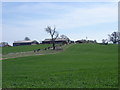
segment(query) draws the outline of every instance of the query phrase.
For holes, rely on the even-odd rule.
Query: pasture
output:
[[[0,47],[0,54],[2,54],[2,47]]]
[[[8,47],[3,47],[2,50],[2,54],[14,53],[21,52],[32,51],[36,49],[40,49],[39,48],[41,49],[51,46],[51,44],[42,44],[38,45],[28,45],[22,46]]]
[[[118,86],[118,51],[117,53],[118,48],[117,45],[108,45],[90,44],[73,44],[69,46],[65,46],[66,49],[62,52],[54,54],[41,55],[37,56],[22,57],[18,58],[8,59],[2,61],[3,69],[3,83],[2,81],[3,88],[117,88]],[[5,52],[3,53],[7,53],[9,52]]]

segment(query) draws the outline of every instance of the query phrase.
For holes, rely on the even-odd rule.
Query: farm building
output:
[[[1,42],[0,45],[0,47],[6,47],[9,46],[7,47],[11,46],[6,42]]]
[[[70,42],[70,40],[65,38],[57,38],[55,41],[56,44],[62,44],[60,43],[65,44],[71,43]],[[46,40],[42,41],[42,44],[51,44],[52,43],[52,39],[44,39]]]
[[[15,41],[13,44],[13,46],[17,46],[28,45],[33,45],[38,44],[40,43],[35,40],[31,41],[32,40],[24,40],[22,41]]]

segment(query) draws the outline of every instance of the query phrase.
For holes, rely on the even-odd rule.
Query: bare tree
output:
[[[28,41],[31,39],[29,37],[24,37],[26,38],[23,40]]]
[[[45,27],[45,31],[50,34],[52,42],[53,48],[54,51],[55,49],[55,41],[59,35],[58,31],[57,33],[55,26],[53,29],[49,26],[48,25],[46,29]]]
[[[106,39],[102,39],[102,44],[108,44],[108,40]]]
[[[115,45],[118,41],[119,43],[120,37],[120,32],[113,32],[113,33],[108,35],[109,37],[109,41],[112,41]]]
[[[68,37],[66,35],[62,35],[59,37],[67,39]]]
[[[65,35],[61,35],[60,37],[67,40],[67,43],[69,43],[70,39]]]

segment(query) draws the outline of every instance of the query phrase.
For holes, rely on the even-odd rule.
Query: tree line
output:
[[[111,42],[114,44],[118,44],[116,43],[120,44],[120,32],[118,31],[116,32],[111,33],[113,34],[108,34],[108,39],[102,39],[102,43],[106,43]]]

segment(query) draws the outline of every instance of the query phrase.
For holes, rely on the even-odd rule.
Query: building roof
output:
[[[55,41],[67,41],[69,39],[63,38],[59,38],[55,39]],[[46,39],[43,41],[51,41],[53,39]]]
[[[24,40],[20,41],[14,41],[14,43],[27,43],[38,42],[35,40]]]
[[[1,42],[0,45],[0,47],[3,47],[8,45],[8,43],[6,42]]]

